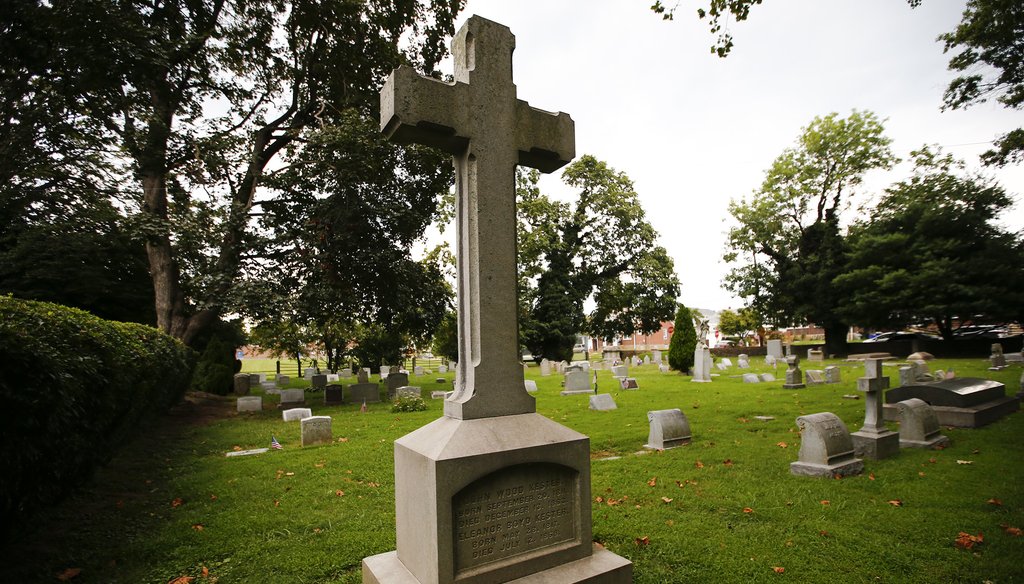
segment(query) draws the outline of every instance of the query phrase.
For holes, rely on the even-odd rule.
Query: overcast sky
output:
[[[698,3],[682,1],[674,21],[665,22],[647,8],[652,0],[470,0],[456,27],[473,13],[509,26],[516,37],[513,69],[519,96],[538,108],[569,113],[575,121],[577,155],[592,154],[633,179],[640,201],[674,262],[682,284],[681,299],[688,306],[712,309],[739,308],[743,304],[720,287],[728,268],[722,261],[730,200],[748,195],[760,185],[764,171],[814,117],[836,112],[847,116],[853,108],[872,111],[883,119],[895,153],[903,159],[923,144],[938,144],[977,168],[977,157],[996,135],[1024,124],[1023,113],[986,103],[958,112],[940,112],[942,93],[952,76],[936,35],[952,30],[961,19],[963,0],[926,0],[914,10],[903,0],[770,0],[752,9],[750,20],[729,26],[736,44],[730,57],[722,60],[708,51],[715,38],[694,12]],[[908,175],[910,166],[904,163],[891,172],[871,174],[858,195],[857,203]],[[1024,192],[1024,168],[1013,167],[991,173],[1014,196]],[[572,196],[555,174],[542,180],[542,191],[561,197]],[[1019,203],[1002,221],[1015,231],[1024,227],[1024,211]]]

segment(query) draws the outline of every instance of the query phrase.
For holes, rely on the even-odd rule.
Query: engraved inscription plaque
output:
[[[515,556],[540,554],[579,543],[579,474],[575,469],[551,463],[538,463],[511,466],[489,474],[468,485],[453,497],[454,557],[456,574]]]

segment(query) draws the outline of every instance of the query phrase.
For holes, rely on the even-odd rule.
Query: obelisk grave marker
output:
[[[460,29],[451,43],[456,70],[453,85],[422,77],[406,66],[395,69],[381,91],[381,129],[392,141],[437,146],[453,155],[457,179],[458,334],[459,338],[458,381],[444,408],[443,417],[395,441],[396,550],[363,559],[363,583],[428,584],[506,582],[521,578],[526,582],[631,582],[632,565],[628,561],[592,543],[589,438],[535,413],[535,399],[526,392],[519,354],[517,311],[515,172],[517,163],[551,173],[575,157],[574,123],[568,114],[543,112],[518,99],[511,72],[515,38],[506,26],[474,16]]]

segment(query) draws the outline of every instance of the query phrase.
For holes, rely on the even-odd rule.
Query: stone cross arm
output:
[[[410,67],[402,66],[392,72],[381,91],[381,130],[389,139],[402,144],[416,143],[438,148],[452,155],[459,155],[465,151],[471,138],[481,130],[474,121],[474,114],[480,107],[468,83],[455,82],[451,84],[422,76]],[[546,173],[553,172],[575,158],[574,121],[564,112],[553,113],[532,107],[524,100],[516,99],[514,110],[515,116],[512,126],[504,131],[512,133],[512,145],[518,153],[518,164],[534,168]]]

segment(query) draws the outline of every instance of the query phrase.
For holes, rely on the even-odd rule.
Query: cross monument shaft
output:
[[[416,143],[440,148],[453,156],[456,171],[458,314],[459,353],[457,383],[452,396],[445,401],[445,415],[457,419],[473,419],[535,412],[535,399],[525,391],[523,373],[519,361],[516,242],[515,171],[517,163],[551,173],[575,157],[574,122],[565,112],[554,114],[531,107],[526,101],[518,100],[512,77],[512,55],[516,38],[506,26],[473,15],[452,39],[452,51],[455,63],[455,83],[449,84],[418,75],[412,68],[403,66],[393,72],[381,91],[381,129],[393,142]]]

